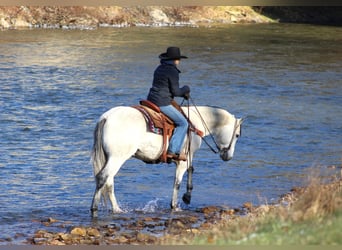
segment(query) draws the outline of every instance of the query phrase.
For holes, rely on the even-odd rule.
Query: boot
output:
[[[184,154],[183,153],[179,154],[172,153],[168,152],[167,154],[167,158],[169,158],[177,161],[181,160],[179,161],[185,161],[187,160],[187,156]]]

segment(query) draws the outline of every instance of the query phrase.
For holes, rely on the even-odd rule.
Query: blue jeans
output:
[[[182,148],[187,132],[188,128],[188,124],[187,120],[176,108],[171,105],[167,105],[169,106],[162,106],[161,105],[160,110],[172,120],[173,120],[176,126],[174,130],[173,135],[170,141],[168,149],[168,152],[173,153],[179,154]]]

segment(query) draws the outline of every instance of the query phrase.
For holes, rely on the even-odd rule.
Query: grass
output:
[[[303,245],[329,245],[342,244],[342,213],[336,213],[336,214],[322,218],[312,219],[299,222],[295,222],[291,220],[281,221],[271,220],[271,221],[260,226],[260,229],[239,241],[231,242],[231,244],[264,245],[284,245],[288,244]],[[229,243],[223,240],[222,244]]]
[[[337,174],[332,177],[322,176],[320,171],[310,174],[308,184],[303,188],[296,188],[289,194],[283,197],[283,201],[276,205],[264,205],[256,208],[252,208],[251,212],[245,216],[231,216],[223,219],[209,229],[195,234],[191,234],[183,235],[179,238],[167,242],[167,244],[215,245],[324,245],[338,245],[342,244],[342,185],[341,174]]]
[[[226,244],[239,245],[316,245],[331,245],[342,244],[342,212],[338,212],[331,215],[299,221],[295,221],[291,219],[278,219],[271,216],[271,218],[266,217],[257,224],[255,231],[244,235],[243,231],[238,237],[241,239],[234,240],[224,236],[224,231],[220,234],[224,237],[217,237],[215,244],[222,245]]]

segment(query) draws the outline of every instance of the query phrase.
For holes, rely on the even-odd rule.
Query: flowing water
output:
[[[133,105],[146,96],[152,80],[153,71],[158,64],[158,55],[171,45],[178,45],[189,58],[181,63],[181,84],[189,84],[192,96],[197,105],[213,105],[222,107],[239,117],[246,117],[241,138],[237,145],[233,160],[225,163],[204,144],[195,157],[194,188],[191,206],[179,205],[191,211],[199,207],[211,205],[237,207],[248,201],[256,204],[273,202],[296,185],[304,184],[307,168],[314,166],[341,166],[342,126],[342,27],[331,27],[303,25],[272,24],[268,25],[236,25],[206,28],[104,28],[93,30],[9,30],[0,32],[0,192],[0,243],[7,244],[9,239],[15,244],[19,244],[41,226],[37,221],[50,217],[76,224],[92,224],[89,211],[95,185],[91,165],[89,161],[94,127],[99,116],[111,107],[122,105]],[[127,212],[127,216],[144,213],[156,213],[168,217],[174,174],[174,164],[147,165],[140,161],[133,159],[126,162],[116,177],[116,194],[121,207]],[[115,217],[104,214],[101,223],[110,223]],[[181,196],[186,185],[183,180],[180,192]]]

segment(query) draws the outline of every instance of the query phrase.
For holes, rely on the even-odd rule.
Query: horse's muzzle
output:
[[[220,152],[220,156],[223,161],[228,161],[232,159],[232,156],[229,155],[229,150],[226,148],[222,149]]]

